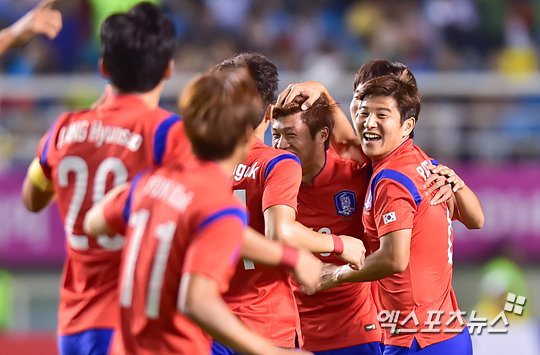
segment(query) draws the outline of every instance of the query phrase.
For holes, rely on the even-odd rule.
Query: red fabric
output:
[[[270,267],[246,261],[238,264],[235,274],[231,281],[229,290],[223,297],[231,309],[249,328],[268,339],[276,346],[291,348],[295,346],[295,337],[299,330],[298,311],[294,300],[289,268],[283,267]],[[300,163],[292,159],[279,160],[270,171],[269,166],[273,160],[286,155],[291,158],[290,153],[277,150],[267,146],[257,138],[253,138],[253,147],[244,163],[238,166],[233,177],[233,188],[238,195],[244,197],[250,216],[249,225],[260,233],[265,234],[263,212],[268,208],[277,205],[284,205],[293,208],[296,212],[298,189],[300,185],[302,175]]]
[[[116,95],[110,103],[93,110],[86,110],[62,114],[42,140],[37,153],[46,175],[50,176],[54,184],[61,216],[64,221],[67,239],[66,246],[68,254],[64,268],[60,299],[58,332],[62,335],[72,334],[95,328],[113,328],[118,322],[117,289],[121,249],[123,242],[123,236],[92,238],[85,237],[82,225],[86,212],[108,191],[118,184],[130,180],[140,171],[155,164],[155,147],[157,143],[163,144],[166,151],[168,146],[185,146],[186,136],[166,136],[166,142],[155,142],[156,132],[160,124],[173,114],[159,108],[151,109],[136,95]],[[174,124],[181,125],[181,121]],[[49,143],[45,149],[47,139]]]
[[[401,273],[392,275],[378,281],[378,303],[382,310],[400,311],[397,327],[399,334],[391,334],[391,327],[385,328],[385,344],[390,345],[409,347],[414,339],[423,347],[446,340],[456,335],[464,327],[457,322],[444,326],[450,320],[452,312],[460,312],[451,284],[452,276],[452,262],[451,257],[453,241],[453,232],[446,204],[431,207],[429,198],[425,196],[424,181],[429,174],[423,168],[431,159],[409,139],[387,157],[373,164],[373,179],[383,170],[392,170],[403,175],[412,182],[412,191],[417,191],[422,200],[417,206],[410,189],[401,182],[389,177],[381,179],[373,190],[373,194],[367,197],[364,209],[364,222],[370,251],[378,250],[380,243],[379,238],[391,232],[406,229],[412,229],[410,258],[408,267]],[[441,325],[435,326],[436,332],[425,332],[429,329],[429,320],[434,318],[429,315],[428,311],[443,311]],[[412,312],[417,316],[418,325],[412,317],[404,322]]]
[[[347,283],[335,288],[318,292],[310,296],[299,292],[295,294],[299,309],[305,350],[320,351],[339,349],[381,340],[381,332],[377,319],[377,314],[371,291],[370,283]],[[367,168],[355,162],[343,160],[328,153],[325,166],[313,180],[313,186],[302,185],[299,192],[298,221],[317,232],[322,233],[352,236],[364,240],[364,230],[362,222],[361,205],[367,189],[368,175]],[[324,262],[344,265],[343,261],[332,253],[316,255]]]
[[[117,353],[136,354],[208,354],[210,350],[210,338],[189,319],[178,311],[181,278],[184,273],[198,274],[215,281],[220,291],[226,291],[242,246],[246,214],[244,205],[231,194],[230,180],[217,163],[194,160],[182,166],[163,166],[142,177],[131,194],[131,211],[126,236],[127,240],[126,251],[122,261],[120,283],[121,317],[121,330],[114,342],[114,348]],[[119,215],[123,214],[125,201],[111,200],[109,210]],[[161,269],[161,278],[157,276]]]

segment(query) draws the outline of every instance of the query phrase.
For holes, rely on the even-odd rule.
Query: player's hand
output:
[[[28,12],[10,27],[11,34],[14,38],[14,46],[21,45],[36,35],[40,34],[44,34],[50,39],[54,39],[60,31],[62,27],[62,14],[57,10],[51,8],[57,0],[42,0],[36,7]]]
[[[293,270],[294,277],[303,285],[302,290],[307,293],[311,294],[315,292],[319,283],[322,267],[322,263],[310,252],[306,250],[299,250],[298,258],[296,266]]]
[[[340,235],[339,237],[342,241],[344,246],[344,250],[342,254],[336,256],[348,263],[354,268],[360,270],[364,262],[366,250],[364,245],[362,241],[356,238],[348,236]]]
[[[341,266],[329,263],[323,263],[322,272],[319,285],[317,286],[317,291],[328,289],[341,285],[342,282],[339,280],[339,276],[344,270],[346,268],[350,269],[349,265],[341,265]]]
[[[113,88],[111,84],[107,84],[105,87],[103,92],[99,98],[91,105],[90,109],[95,109],[102,105],[106,104],[111,101],[114,95],[113,90]]]
[[[279,108],[283,107],[283,106],[292,102],[294,98],[300,95],[307,97],[306,101],[302,104],[301,109],[306,111],[324,92],[330,99],[330,96],[325,86],[318,82],[310,81],[306,82],[291,84],[284,90],[279,94],[277,101],[275,106]]]
[[[427,193],[428,195],[438,189],[439,190],[430,203],[433,205],[437,205],[450,199],[453,193],[455,193],[465,186],[464,181],[450,168],[442,164],[435,166],[430,163],[425,167],[430,170],[431,174],[424,184],[425,188],[429,186]]]

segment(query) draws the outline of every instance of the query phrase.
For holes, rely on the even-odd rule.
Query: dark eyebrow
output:
[[[393,112],[390,109],[386,108],[378,108],[373,111],[382,111]],[[359,108],[363,109],[368,109],[368,107],[364,105]]]

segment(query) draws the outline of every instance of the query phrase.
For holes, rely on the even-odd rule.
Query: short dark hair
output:
[[[308,126],[312,140],[314,138],[318,131],[324,127],[328,127],[329,133],[328,137],[325,143],[325,151],[330,147],[330,137],[332,134],[334,126],[334,111],[336,108],[336,104],[331,104],[327,96],[323,94],[306,110],[302,111],[301,106],[306,101],[307,97],[301,94],[297,96],[289,103],[280,108],[274,107],[272,117],[274,119],[278,119],[301,112],[301,120]]]
[[[408,68],[407,66],[399,62],[390,62],[384,59],[380,59],[367,62],[356,72],[353,85],[354,85],[353,90],[357,89],[359,85],[377,77],[388,76],[393,76],[397,78],[402,77],[403,73],[406,73],[407,81],[411,84],[417,86],[416,80],[412,72]]]
[[[173,57],[176,46],[176,41],[174,27],[171,21],[154,4],[143,2],[135,6],[128,12],[109,16],[102,24],[100,33],[101,43],[101,54],[105,68],[112,84],[122,92],[148,92],[155,88],[162,79],[169,62]]]
[[[393,76],[384,76],[374,78],[363,83],[359,91],[359,95],[360,101],[370,97],[391,97],[396,101],[397,107],[400,114],[400,121],[402,125],[405,120],[412,117],[417,122],[421,107],[421,97],[416,85],[412,84],[406,77],[402,80]],[[414,130],[410,132],[410,137],[414,138]]]
[[[222,160],[231,156],[240,138],[246,134],[248,127],[256,129],[264,105],[254,82],[246,69],[242,68],[231,68],[204,74],[192,80],[181,93],[178,102],[179,110],[183,118],[185,131],[192,144],[193,153],[201,159]]]
[[[244,66],[248,68],[249,72],[256,84],[258,90],[266,108],[270,104],[274,102],[276,93],[278,89],[278,74],[276,66],[265,56],[263,54],[254,52],[242,52],[244,53],[239,53],[228,59],[227,59],[213,67],[211,71],[218,71],[226,68]]]

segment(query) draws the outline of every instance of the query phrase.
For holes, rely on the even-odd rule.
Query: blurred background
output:
[[[480,231],[468,231],[455,222],[454,265],[454,287],[461,307],[468,322],[472,311],[487,319],[487,327],[473,338],[476,354],[540,354],[540,128],[540,0],[380,0],[374,1],[328,0],[157,0],[175,24],[179,45],[175,60],[176,73],[166,86],[162,101],[163,107],[174,111],[176,97],[188,79],[237,52],[248,50],[262,52],[279,67],[281,89],[294,82],[309,80],[322,81],[347,115],[352,96],[354,72],[366,61],[381,58],[402,62],[410,67],[416,75],[423,98],[423,107],[416,130],[415,143],[440,162],[452,167],[479,196],[486,216],[485,226]],[[55,206],[35,215],[27,212],[20,201],[20,190],[26,169],[36,152],[38,141],[62,111],[86,108],[100,95],[105,83],[97,71],[99,25],[110,13],[128,10],[137,0],[60,0],[55,7],[63,13],[64,27],[53,42],[39,36],[22,48],[10,51],[0,59],[0,269],[0,354],[54,354],[56,319],[60,273],[65,253],[63,229]],[[35,5],[38,0],[0,0],[0,28],[7,27]],[[508,303],[517,304],[506,296],[510,293],[527,298],[521,315],[515,310],[505,311],[509,325],[505,328],[502,320],[494,326],[489,325]],[[494,329],[506,329],[506,334],[489,333]]]

